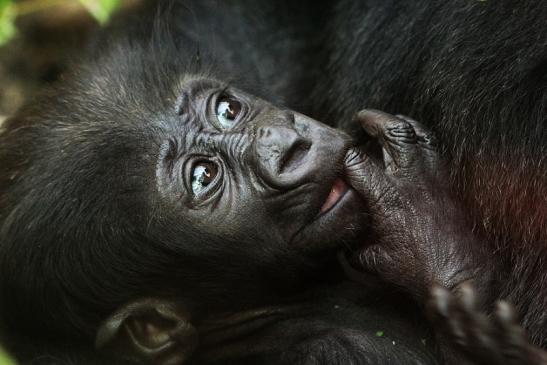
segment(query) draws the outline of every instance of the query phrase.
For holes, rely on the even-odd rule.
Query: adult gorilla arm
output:
[[[480,311],[491,311],[498,294],[496,262],[473,234],[462,209],[451,197],[445,185],[447,170],[435,150],[435,139],[417,122],[404,116],[392,116],[383,112],[366,110],[359,113],[356,118],[363,128],[379,145],[382,157],[377,161],[372,157],[356,150],[348,155],[347,172],[350,183],[367,201],[374,234],[371,242],[357,251],[353,258],[362,268],[378,273],[383,279],[409,291],[420,302],[425,302],[431,287],[435,285],[429,305],[433,320],[441,330],[443,335],[460,347],[466,355],[476,363],[487,364],[507,363],[514,364],[547,364],[547,353],[530,345],[511,307],[506,303],[498,303],[490,321]],[[471,282],[478,290],[479,295],[475,295],[471,288]],[[457,363],[449,355],[446,362]]]

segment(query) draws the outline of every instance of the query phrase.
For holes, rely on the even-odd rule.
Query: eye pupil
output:
[[[223,117],[228,118],[226,119],[234,120],[237,115],[232,104],[231,103],[223,102],[223,104],[227,104],[228,105],[223,105],[224,109],[224,112],[222,113]]]
[[[218,173],[218,168],[214,163],[208,162],[199,162],[194,165],[192,172],[192,190],[194,194],[198,194],[208,186],[215,178]]]
[[[236,120],[240,112],[242,107],[240,103],[236,100],[224,97],[219,100],[217,107],[217,117],[220,123],[223,128],[228,128],[232,126],[234,121]]]

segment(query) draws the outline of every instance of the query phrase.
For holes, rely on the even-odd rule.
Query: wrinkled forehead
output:
[[[154,64],[143,63],[139,65],[130,64],[125,67],[119,64],[109,65],[103,69],[99,66],[86,70],[86,73],[80,76],[77,94],[80,103],[86,109],[90,109],[101,119],[109,112],[120,122],[145,119],[151,122],[164,114],[169,114],[176,110],[176,103],[185,87],[197,76],[187,73],[183,69],[179,70],[171,67]]]
[[[183,67],[145,63],[111,64],[103,60],[80,72],[73,81],[73,85],[65,88],[65,101],[52,119],[63,120],[65,125],[70,125],[77,130],[95,131],[98,135],[110,139],[119,139],[121,134],[125,134],[127,139],[146,136],[154,140],[165,138],[165,133],[179,132],[186,122],[179,117],[184,98],[192,98],[208,88],[221,88],[223,83],[205,74],[187,73]]]

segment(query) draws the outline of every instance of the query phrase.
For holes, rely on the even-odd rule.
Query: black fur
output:
[[[156,246],[146,230],[149,216],[142,216],[139,198],[147,193],[130,184],[122,191],[116,190],[117,180],[152,179],[141,166],[154,157],[146,148],[135,150],[142,140],[154,139],[165,112],[179,96],[173,92],[173,77],[196,72],[235,83],[239,87],[348,129],[351,114],[366,106],[414,116],[435,130],[454,169],[451,184],[476,217],[476,232],[482,235],[507,270],[499,275],[502,279],[526,278],[534,287],[504,285],[502,295],[517,304],[535,343],[545,347],[546,270],[544,265],[547,182],[545,112],[547,104],[545,71],[547,42],[544,30],[547,8],[540,0],[531,0],[517,6],[508,1],[430,2],[304,2],[243,1],[233,5],[213,1],[163,4],[155,17],[113,26],[107,33],[120,35],[99,37],[88,61],[48,95],[29,105],[4,125],[0,140],[0,308],[4,330],[12,339],[8,344],[25,361],[40,363],[106,363],[90,349],[98,323],[123,303],[138,295],[173,295],[177,274],[165,280],[164,272],[181,274],[181,260],[173,261],[174,247]],[[255,305],[259,300],[244,295],[260,293],[265,302],[312,280],[309,276],[297,276],[301,268],[313,266],[311,262],[270,263],[267,276],[249,274],[246,257],[216,257],[230,262],[245,273],[228,275],[212,289],[217,298],[234,298],[233,287],[242,288],[232,307]],[[309,351],[331,364],[333,355],[347,353],[346,361],[368,355],[369,338],[358,339],[355,352],[346,349],[347,338],[356,339],[353,331],[342,330],[326,342],[321,338],[301,342],[304,352],[296,351],[294,357]],[[98,129],[93,120],[112,122],[108,131]],[[412,362],[412,355],[395,355],[397,363]],[[219,301],[204,304],[208,310],[225,302]],[[279,283],[297,283],[289,288]]]
[[[452,174],[450,183],[459,199],[465,202],[474,221],[474,232],[478,234],[504,269],[499,275],[500,286],[494,295],[515,303],[525,325],[536,344],[547,348],[547,318],[544,313],[547,306],[547,236],[544,228],[547,223],[547,115],[547,34],[544,30],[547,17],[547,5],[542,0],[532,0],[519,3],[503,1],[423,1],[401,2],[397,1],[337,2],[325,35],[322,62],[317,68],[317,81],[307,112],[341,127],[351,129],[351,114],[364,107],[409,115],[425,124],[436,132],[445,156],[451,163]]]
[[[136,22],[123,20],[98,38],[85,60],[65,76],[65,80],[28,105],[3,125],[0,140],[0,303],[2,339],[22,364],[101,364],[115,361],[94,352],[93,344],[99,323],[125,303],[143,296],[176,298],[183,282],[185,295],[201,299],[198,311],[204,315],[274,303],[333,273],[318,271],[317,261],[281,252],[273,262],[257,238],[252,251],[233,243],[228,251],[202,241],[203,235],[184,221],[168,222],[169,209],[158,204],[148,190],[155,180],[153,168],[168,126],[177,124],[173,117],[181,93],[178,85],[185,74],[223,80],[261,95],[279,95],[278,102],[286,102],[308,84],[307,62],[300,58],[316,46],[309,38],[314,21],[300,22],[309,4],[292,5],[250,1],[232,5],[214,1],[185,4],[177,2],[162,3],[155,18],[146,7]],[[380,328],[388,334],[382,339],[366,326],[391,314],[368,304],[334,315],[324,309],[312,315],[302,303],[302,310],[298,317],[276,323],[271,330],[280,341],[268,341],[264,350],[229,353],[214,363],[293,363],[310,361],[305,353],[313,352],[317,362],[359,363],[361,359],[397,359],[398,363],[434,364],[430,348],[421,344],[418,326],[395,318]],[[183,229],[188,240],[183,248],[172,244]],[[212,363],[218,359],[201,358],[197,352],[196,363]],[[357,308],[363,321],[352,321]],[[270,339],[267,333],[256,338],[258,342]],[[331,310],[330,302],[322,305]]]

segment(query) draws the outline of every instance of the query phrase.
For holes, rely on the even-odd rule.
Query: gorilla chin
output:
[[[367,219],[365,213],[365,206],[364,202],[357,192],[347,184],[343,175],[335,180],[323,204],[318,213],[313,220],[304,226],[297,233],[291,242],[292,245],[312,252],[339,248],[341,242],[346,245],[352,246],[362,240],[367,224]],[[320,241],[316,237],[322,237],[327,239]]]

